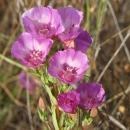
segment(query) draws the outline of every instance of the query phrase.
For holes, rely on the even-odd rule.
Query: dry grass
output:
[[[10,50],[13,43],[17,38],[19,34],[25,31],[21,21],[21,16],[24,11],[32,7],[40,5],[45,6],[50,5],[56,8],[70,6],[72,6],[84,12],[84,19],[82,23],[82,27],[85,27],[90,30],[91,35],[94,37],[93,45],[89,49],[87,53],[89,57],[91,70],[89,75],[84,79],[91,81],[97,81],[103,84],[106,91],[106,103],[99,107],[98,116],[94,120],[94,122],[90,125],[88,129],[103,130],[123,130],[130,129],[130,75],[130,9],[130,0],[119,0],[119,2],[114,2],[117,0],[93,0],[89,1],[90,6],[86,6],[86,0],[0,0],[0,130],[46,130],[47,128],[46,124],[41,122],[38,116],[37,110],[37,106],[38,100],[40,95],[44,95],[45,98],[47,94],[43,91],[42,87],[37,88],[35,92],[31,95],[22,88],[18,80],[18,75],[21,71],[21,67],[17,64],[17,60],[11,56]],[[46,102],[48,103],[48,99]]]

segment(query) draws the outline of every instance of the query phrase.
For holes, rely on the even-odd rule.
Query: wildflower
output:
[[[50,75],[56,77],[64,83],[69,84],[74,84],[78,82],[79,80],[83,78],[85,72],[88,68],[88,63],[89,61],[86,55],[80,51],[76,51],[72,49],[67,49],[69,50],[60,51],[56,53],[51,57],[50,62],[48,73],[49,71]]]
[[[44,38],[35,38],[29,33],[23,33],[19,36],[18,41],[15,42],[12,47],[11,52],[14,57],[20,60],[21,64],[25,65],[24,66],[37,68],[38,66],[46,60],[46,56],[47,56],[53,43],[52,40]]]
[[[71,42],[72,40],[76,38],[81,31],[80,30],[80,24],[82,20],[83,16],[83,12],[76,10],[77,9],[70,7],[66,7],[68,8],[62,8],[58,9],[58,11],[61,17],[62,21],[62,23],[65,29],[62,33],[58,35],[59,39],[64,43],[66,43],[66,44]]]
[[[53,9],[52,8],[48,6],[49,7],[43,7],[42,6],[38,7],[32,8],[23,13],[22,18],[23,23],[28,32],[32,34],[32,35],[39,36],[44,36],[49,38],[53,38],[51,37],[55,36],[60,33],[64,30],[64,28],[61,23],[61,20],[60,15],[59,15],[57,10]]]
[[[80,93],[79,95],[76,91],[72,90],[73,91],[69,91],[63,94],[59,94],[58,97],[58,106],[62,108],[64,112],[65,111],[67,113],[73,113],[76,109],[79,103],[80,99]]]
[[[92,43],[92,39],[90,35],[87,31],[83,30],[82,31],[76,38],[75,41],[76,48],[75,46],[76,51],[82,51],[84,54],[86,52],[88,48],[91,44]]]
[[[28,75],[27,76],[26,72],[22,71],[19,75],[19,79],[21,84],[23,87],[23,88],[27,89],[31,92],[33,92],[38,85],[39,85],[38,82]]]
[[[105,102],[105,98],[104,95],[105,93],[104,89],[103,89],[101,84],[95,83],[80,83],[77,89],[76,90],[78,94],[79,92],[80,96],[80,101],[79,106],[84,109],[88,110],[99,106],[100,105],[104,102]]]

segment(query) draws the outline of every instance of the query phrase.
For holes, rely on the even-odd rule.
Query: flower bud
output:
[[[38,105],[40,109],[44,112],[45,108],[45,104],[43,99],[42,99],[40,96]]]
[[[92,117],[98,116],[97,115],[97,109],[96,108],[92,108],[90,114]]]
[[[72,119],[77,119],[78,117],[76,112],[74,113],[68,113],[68,117],[70,117]]]

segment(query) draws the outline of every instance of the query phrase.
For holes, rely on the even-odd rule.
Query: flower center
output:
[[[43,35],[44,36],[48,34],[50,30],[50,24],[46,24],[48,25],[44,25],[44,28],[40,30],[39,29],[39,33]]]
[[[94,98],[88,97],[82,100],[82,101],[86,103],[86,104],[90,104],[91,105],[96,103],[96,99]]]
[[[66,64],[63,64],[63,70],[60,71],[58,75],[60,77],[64,79],[69,82],[71,82],[75,79],[76,73],[77,75],[76,68],[74,67],[72,67]]]
[[[73,105],[73,101],[67,98],[66,98],[64,102],[69,105],[72,106]]]
[[[43,35],[44,37],[49,31],[49,29],[42,29],[44,30],[39,30],[39,33]]]
[[[75,25],[73,23],[72,26],[64,31],[63,34],[66,34],[71,33]]]
[[[30,53],[26,58],[26,60],[30,62],[34,65],[37,66],[43,59],[43,55],[42,51],[36,50],[31,51]]]

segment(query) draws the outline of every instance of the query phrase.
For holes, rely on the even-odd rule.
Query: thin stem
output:
[[[27,108],[26,107],[26,105],[21,102],[14,97],[6,85],[1,82],[0,83],[0,87],[2,87],[7,94],[13,102],[19,106]]]
[[[116,51],[108,62],[107,64],[99,76],[97,80],[99,82],[107,69],[117,55],[121,49],[122,48],[129,37],[130,35],[130,30],[128,30],[128,32],[122,43],[120,45]]]
[[[27,68],[16,62],[12,60],[1,54],[0,53],[0,58],[11,64],[16,66],[26,71],[27,71]]]
[[[55,106],[51,106],[52,117],[52,121],[54,126],[56,130],[60,130],[58,123],[56,111],[56,107]]]
[[[89,33],[90,29],[90,1],[88,0],[86,0],[86,19],[87,27],[86,29]]]
[[[48,129],[49,130],[51,130],[50,125],[49,127],[48,121],[44,121],[44,122],[46,125]]]
[[[26,95],[27,99],[27,108],[28,114],[30,125],[30,129],[33,130],[34,130],[33,125],[31,113],[30,107],[30,103],[29,90],[29,78],[27,74],[27,82],[26,80],[27,87],[27,91],[26,89],[27,93]]]
[[[60,115],[61,115],[57,104],[56,106],[56,112],[58,120],[59,129],[62,130],[61,126],[59,125],[60,119]],[[53,84],[54,92],[56,100],[57,98],[57,89],[56,84]]]
[[[57,89],[56,84],[53,84],[54,92],[55,97],[57,100]]]
[[[61,114],[59,110],[58,105],[56,105],[56,110],[58,121],[59,129],[62,130],[62,126],[60,126],[60,118]]]
[[[108,2],[108,6],[111,12],[112,16],[113,17],[116,28],[119,33],[119,37],[121,41],[122,43],[124,39],[124,38],[121,32],[120,33],[120,29],[116,16],[111,4],[109,0]],[[126,45],[125,43],[124,45],[124,49],[129,62],[130,62],[130,57],[129,50]]]
[[[57,104],[57,100],[56,99],[53,95],[49,87],[44,83],[43,84],[43,85],[49,96],[51,101],[52,101],[55,106]]]
[[[78,130],[80,130],[80,109],[78,109]]]
[[[100,24],[102,11],[102,0],[100,0],[99,3],[98,15],[97,19],[96,28],[94,32],[94,38],[93,36],[94,40],[98,31],[98,28]]]

